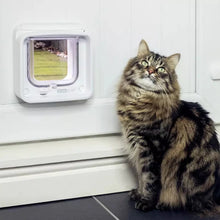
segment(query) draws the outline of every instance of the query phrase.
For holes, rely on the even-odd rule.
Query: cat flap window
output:
[[[74,38],[31,38],[27,39],[28,55],[27,61],[28,78],[31,83],[36,87],[63,86],[72,84],[76,81],[78,74],[78,38],[72,37]]]

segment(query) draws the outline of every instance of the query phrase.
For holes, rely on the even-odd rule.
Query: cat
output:
[[[180,100],[180,89],[175,70],[180,58],[180,54],[175,54],[168,57],[162,56],[149,50],[147,43],[143,40],[139,43],[138,55],[130,60],[124,70],[119,86],[117,100],[117,110],[121,125],[123,135],[127,143],[128,157],[136,172],[138,180],[138,187],[130,192],[131,199],[135,200],[135,208],[144,211],[148,211],[153,209],[166,210],[174,210],[183,209],[201,213],[207,211],[218,210],[220,202],[220,146],[217,137],[213,121],[208,117],[208,112],[197,103],[188,102]]]

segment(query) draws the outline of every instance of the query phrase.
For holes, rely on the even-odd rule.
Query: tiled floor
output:
[[[146,213],[138,211],[134,209],[134,203],[129,200],[127,193],[116,193],[118,194],[104,195],[100,196],[69,200],[47,203],[24,206],[8,208],[0,209],[0,220],[112,220],[116,219],[125,220],[179,220],[220,220],[220,216],[215,218],[205,217],[201,217],[195,216],[189,213],[181,212],[167,212],[153,211]]]

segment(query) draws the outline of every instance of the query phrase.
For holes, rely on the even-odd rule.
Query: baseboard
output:
[[[47,141],[37,142],[21,143],[4,145],[0,146],[0,169],[28,166],[33,166],[46,164],[67,162],[80,161],[105,158],[116,157],[125,155],[124,145],[122,139],[120,135],[111,135],[107,136],[86,137],[82,138],[72,138],[60,140]],[[0,170],[0,176],[2,171]]]
[[[68,163],[55,164],[18,168],[10,168],[1,173],[0,184],[0,207],[6,207],[29,204],[74,198],[88,196],[120,192],[129,190],[136,185],[134,176],[129,166],[126,162],[126,159],[122,157],[116,158],[100,159],[96,160],[72,162]]]
[[[0,147],[0,207],[6,207],[44,202],[96,195],[126,191],[129,190],[135,186],[135,179],[126,159],[125,153],[123,149],[123,142],[121,136],[117,135],[113,136],[93,137],[49,141],[29,143],[24,143],[4,145]]]

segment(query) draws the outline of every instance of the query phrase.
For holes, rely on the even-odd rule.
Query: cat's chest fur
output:
[[[173,119],[174,113],[177,108],[178,102],[178,94],[170,94],[170,97],[156,94],[156,95],[148,92],[144,93],[145,92],[140,93],[129,87],[130,89],[130,93],[126,92],[122,90],[119,94],[118,99],[118,113],[121,123],[124,136],[127,143],[127,149],[129,156],[130,160],[138,160],[138,155],[141,155],[141,151],[146,151],[146,149],[151,149],[156,158],[154,159],[162,158],[163,154],[168,147],[169,135],[170,129],[173,123]],[[171,97],[175,102],[170,103]]]
[[[125,138],[127,142],[127,150],[129,155],[129,159],[135,163],[135,161],[139,159],[138,158],[140,155],[141,151],[146,151],[147,148],[154,152],[155,156],[158,158],[155,158],[159,160],[163,157],[162,156],[168,147],[168,141],[169,133],[171,125],[171,118],[166,118],[168,119],[158,120],[148,125],[144,124],[139,124],[139,125],[131,123],[124,126],[123,133]]]

